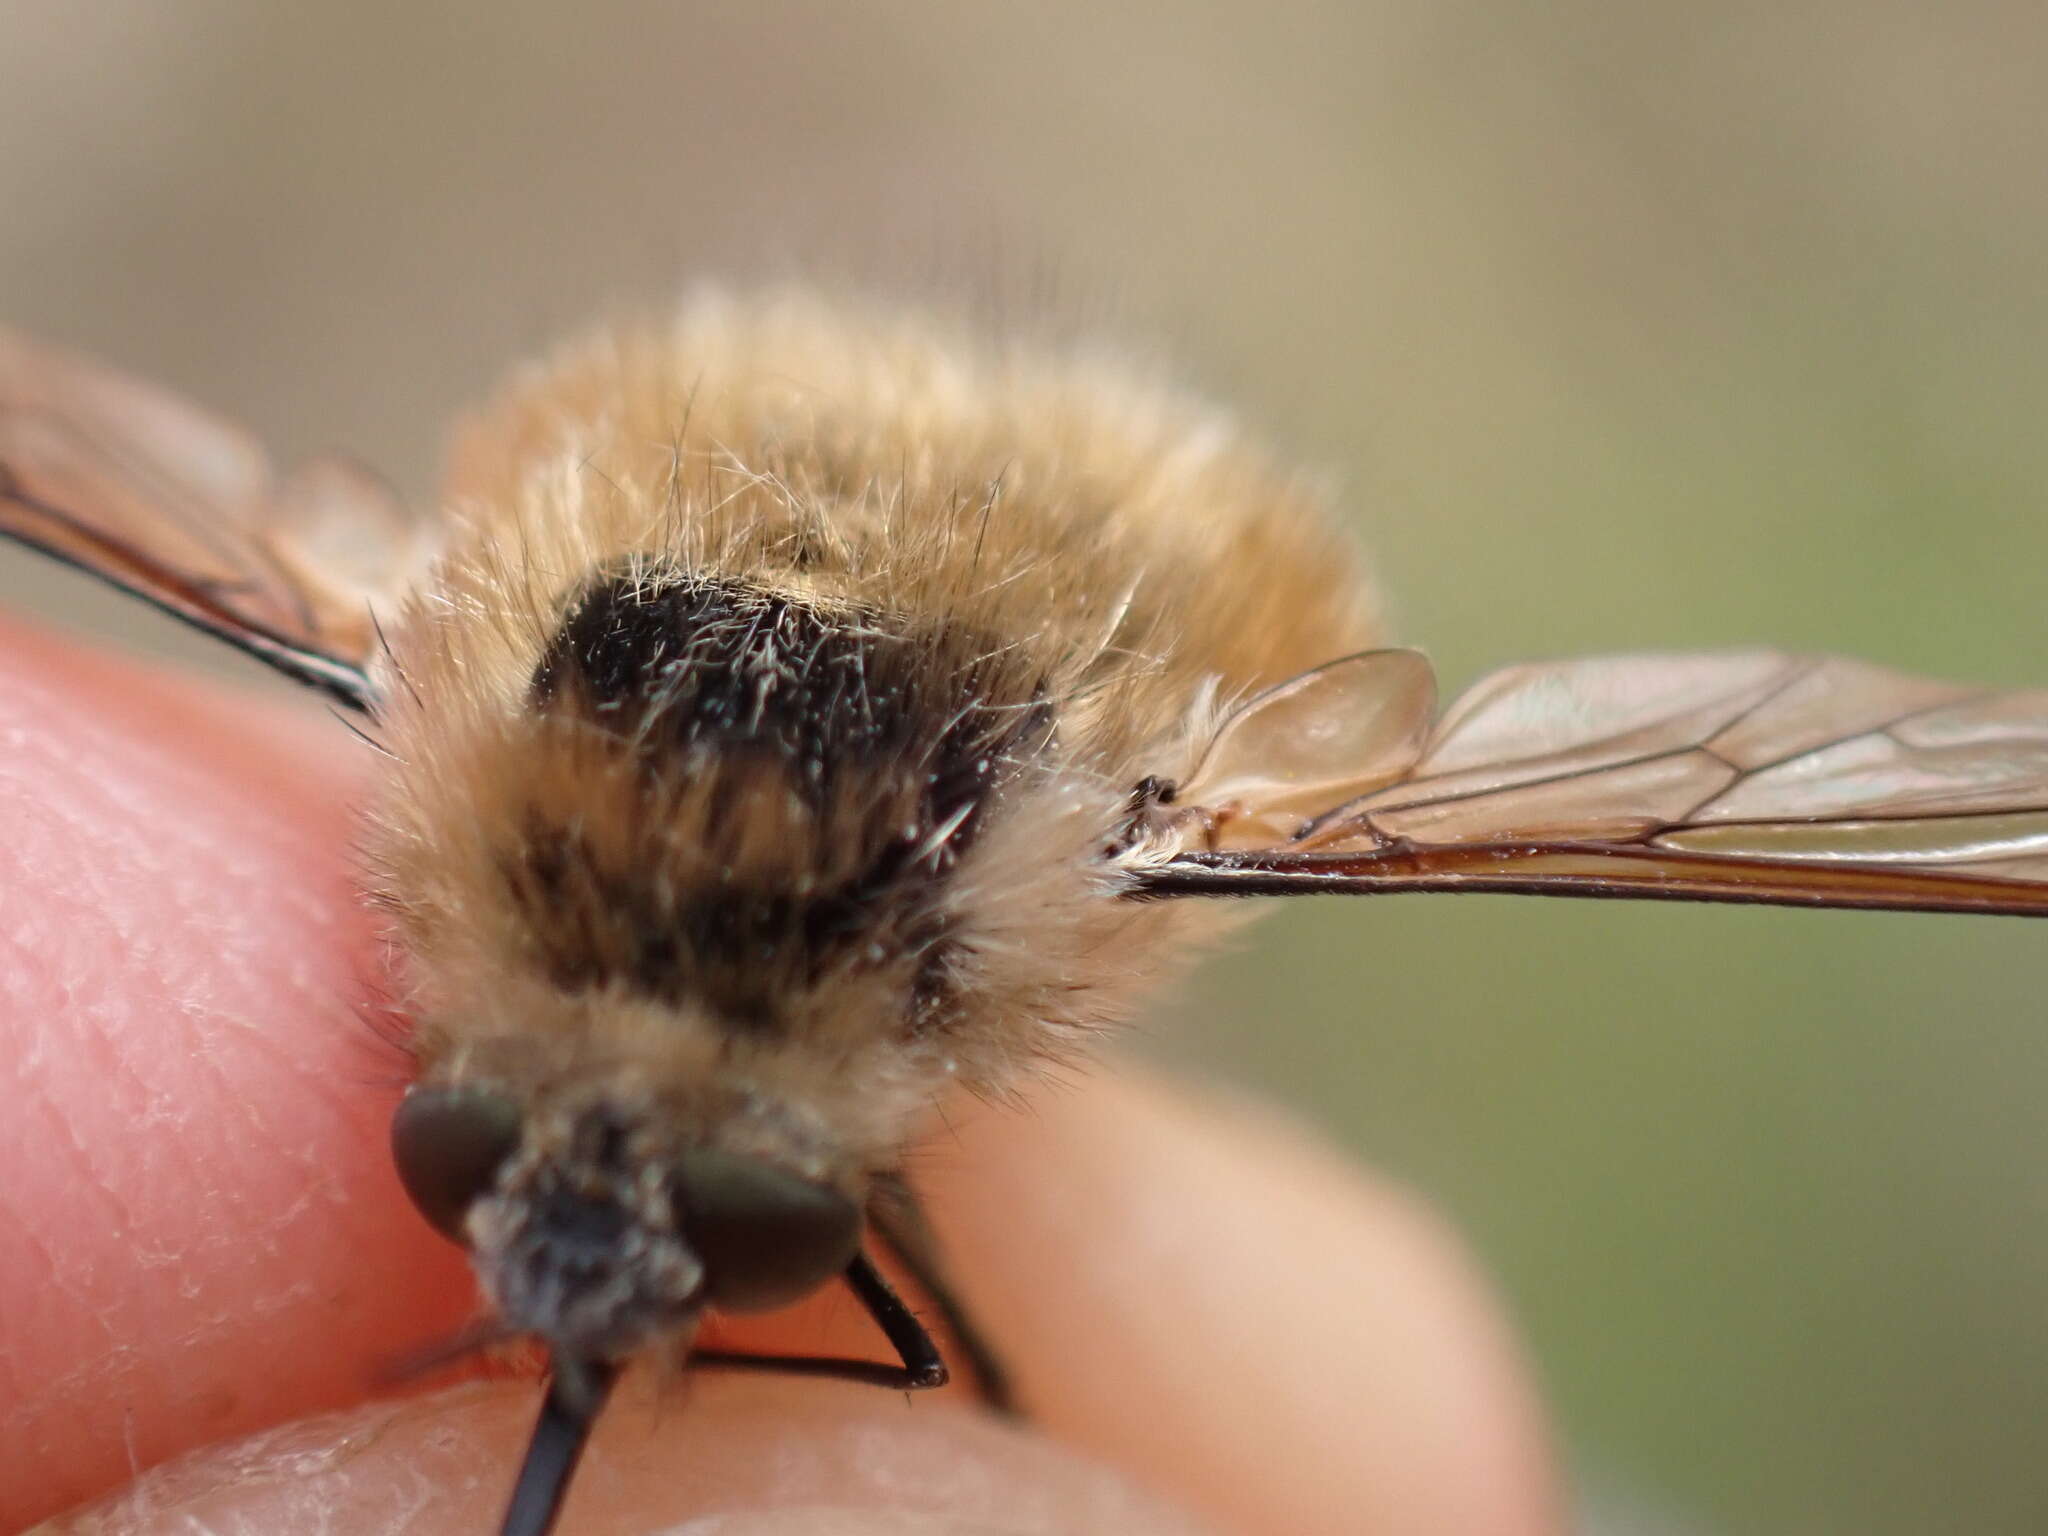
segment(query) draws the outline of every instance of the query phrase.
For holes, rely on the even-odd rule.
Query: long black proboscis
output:
[[[546,1394],[501,1529],[501,1536],[549,1536],[594,1422],[616,1378],[617,1367],[608,1363],[558,1362]]]

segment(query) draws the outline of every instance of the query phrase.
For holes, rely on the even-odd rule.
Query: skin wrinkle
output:
[[[91,1198],[104,1207],[107,1221],[118,1229],[126,1230],[134,1226],[129,1205],[107,1184],[102,1163],[91,1148],[77,1136],[70,1117],[58,1111],[54,1104],[45,1104],[38,1123],[42,1134],[37,1144],[67,1154],[75,1170],[74,1184],[82,1197]],[[53,1284],[62,1284],[65,1278],[61,1268],[54,1268],[51,1277]]]
[[[0,1351],[0,1399],[14,1406],[12,1411],[0,1415],[0,1430],[13,1435],[40,1422],[35,1406],[37,1391],[49,1391],[50,1384],[18,1371],[11,1351]],[[31,1252],[54,1275],[61,1267],[56,1254],[33,1228],[0,1206],[0,1232],[7,1235],[7,1252]],[[10,1308],[20,1309],[25,1299],[28,1309],[36,1309],[42,1294],[38,1291],[10,1301]],[[40,1319],[34,1315],[24,1319],[17,1309],[13,1326],[36,1326]],[[100,1321],[110,1350],[118,1345],[109,1325]]]
[[[232,1044],[216,1038],[196,1059],[220,1087],[205,1098],[230,1106],[230,1115],[215,1122],[231,1163],[237,1157],[276,1159],[299,1168],[303,1185],[282,1210],[273,1210],[267,1193],[253,1194],[230,1182],[209,1198],[225,1200],[223,1227],[230,1235],[202,1238],[204,1249],[229,1251],[251,1273],[266,1273],[289,1248],[298,1223],[309,1220],[338,1223],[343,1238],[360,1235],[365,1216],[351,1190],[309,1148],[326,1144],[328,1137],[306,1123],[307,1114],[324,1117],[338,1128],[359,1123],[361,1110],[350,1104],[348,1086],[320,1073],[301,1070],[290,1049],[258,1025],[241,1018],[220,1018],[218,1036],[234,1035]],[[252,1057],[268,1060],[294,1081],[290,1089],[278,1089],[294,1106],[289,1135],[275,1135],[263,1098],[228,1091],[235,1083],[224,1065],[230,1058],[240,1063]],[[205,1169],[188,1165],[183,1178],[169,1181],[183,1188],[194,1188]],[[315,1018],[326,1010],[310,998],[307,1012]],[[169,1136],[165,1144],[176,1152],[182,1150],[180,1138]]]
[[[91,886],[88,898],[74,906],[74,917],[89,920],[65,925],[74,949],[90,954],[95,966],[112,943],[132,960],[143,955],[161,975],[166,993],[205,1006],[220,956],[251,952],[245,923],[218,907],[220,888],[264,890],[264,902],[310,919],[323,908],[301,889],[303,861],[316,844],[275,835],[286,823],[262,817],[199,817],[179,795],[157,795],[141,802],[124,776],[154,771],[154,765],[123,764],[107,779],[93,769],[114,759],[122,744],[110,738],[101,757],[72,754],[72,761],[56,764],[67,794],[49,844],[65,850],[72,865],[79,847],[104,843],[103,826],[141,820],[152,828],[152,836],[123,843],[118,862],[87,862],[80,871]],[[132,902],[122,898],[131,884],[170,885],[181,928],[200,931],[204,944],[167,943],[159,928],[131,929]],[[85,937],[93,914],[114,931]]]
[[[20,1379],[20,1395],[11,1397],[12,1410],[0,1418],[0,1426],[13,1444],[24,1448],[23,1463],[34,1466],[60,1449],[62,1440],[71,1432],[67,1425],[53,1422],[53,1407],[83,1398],[120,1401],[140,1395],[157,1385],[157,1378],[143,1378],[134,1370],[134,1350],[117,1341],[102,1355],[90,1354],[70,1369],[39,1376],[32,1373]]]
[[[128,745],[104,729],[66,738],[40,734],[31,739],[44,761],[30,769],[39,778],[64,784],[66,794],[58,809],[72,829],[91,841],[100,841],[111,819],[145,820],[157,829],[156,837],[134,843],[125,850],[124,864],[147,877],[186,867],[180,858],[165,856],[172,845],[187,857],[197,849],[213,852],[234,846],[219,841],[220,833],[231,830],[224,818],[199,817],[205,826],[194,826],[189,802],[197,782],[188,765],[150,753],[141,761],[117,757]],[[45,797],[27,801],[35,818],[46,818],[51,808]],[[249,829],[247,820],[236,822],[243,830],[282,831],[285,824]],[[51,839],[57,847],[76,848],[76,841]]]
[[[121,945],[132,963],[139,958],[147,969],[161,974],[164,992],[182,998],[177,1011],[200,1021],[212,1014],[209,979],[204,966],[187,975],[175,957],[197,951],[235,959],[252,945],[244,936],[245,924],[230,921],[208,922],[202,916],[193,924],[203,930],[209,944]],[[259,854],[228,858],[224,861],[234,884],[262,887],[278,893],[286,916],[322,914],[325,908],[303,891],[302,884],[267,850]],[[210,1069],[223,1058],[249,1054],[252,1049],[288,1064],[289,1053],[272,1041],[259,1022],[245,1018],[219,1017],[219,1032],[236,1032],[244,1038],[231,1050],[214,1043],[194,1055],[196,1062]],[[201,841],[186,837],[165,840],[186,843],[143,876],[160,878],[165,871],[179,874],[178,886],[190,886],[202,899],[211,880],[192,881],[181,877],[210,854],[217,858],[221,849],[243,846],[218,840]],[[334,1009],[329,979],[316,977],[311,967],[295,967],[291,990],[304,995],[304,1005],[313,1012]],[[252,1122],[247,1140],[258,1148],[266,1143],[259,1100],[229,1093],[214,1094]],[[115,1070],[127,1079],[130,1055],[117,1047],[130,1026],[149,1027],[149,1021],[122,1020],[120,1029],[100,1029]],[[305,1079],[338,1118],[346,1118],[341,1090],[314,1074]],[[72,776],[72,786],[100,790],[103,816],[124,797],[83,773]],[[145,1102],[163,1105],[165,1112],[158,1117],[167,1131],[179,1129],[173,1106],[136,1078]],[[111,901],[82,904],[105,921],[126,913],[122,903]],[[97,934],[83,941],[81,947],[103,953],[112,946],[107,935]],[[321,932],[311,950],[330,952],[336,935]],[[183,1149],[178,1137],[170,1134],[162,1144],[175,1159]],[[181,1164],[182,1171],[168,1180],[185,1188],[191,1184],[189,1167]],[[170,824],[179,832],[189,832],[190,821],[171,819]],[[82,826],[98,826],[102,823],[89,816],[77,819]],[[80,1186],[95,1189],[103,1181],[84,1178]],[[318,1176],[320,1169],[308,1164],[308,1171]],[[80,924],[63,924],[74,932]],[[109,876],[100,888],[114,883]]]
[[[91,946],[105,943],[103,905],[79,904],[61,899],[39,905],[10,924],[21,940],[24,964],[14,979],[26,1002],[28,992],[47,986],[52,975],[71,977],[92,975],[91,971],[70,963],[73,957],[91,953]],[[35,859],[22,858],[10,870],[9,888],[34,888],[44,882]],[[99,869],[80,867],[80,876],[96,884],[104,878]],[[56,835],[66,836],[76,820],[60,811],[63,824]],[[19,818],[8,817],[10,824],[19,825]]]
[[[232,936],[232,927],[207,923],[202,915],[187,917],[190,925],[201,929],[208,942],[202,945],[163,941],[155,930],[133,931],[129,921],[131,903],[124,899],[127,882],[173,879],[182,913],[203,914],[208,887],[186,875],[195,863],[204,863],[207,846],[176,834],[187,830],[171,814],[153,818],[162,829],[163,843],[179,844],[173,851],[144,840],[121,850],[126,864],[118,875],[97,860],[73,861],[66,877],[89,884],[88,898],[65,908],[44,912],[40,927],[53,930],[62,942],[29,957],[32,966],[91,976],[109,952],[122,954],[129,969],[155,973],[166,995],[205,1004],[187,956],[206,956],[198,971],[217,961],[222,936]],[[81,817],[70,804],[63,806],[65,827],[79,827],[87,837],[116,811],[135,816],[138,808],[112,789],[93,784],[90,776],[81,772],[66,783],[69,791],[100,789],[101,804]],[[148,1021],[120,1021],[147,1028]]]
[[[257,1056],[275,1065],[279,1076],[297,1079],[292,1100],[293,1135],[279,1139],[267,1133],[271,1125],[261,1101],[221,1095],[233,1104],[237,1119],[226,1127],[230,1129],[238,1122],[247,1130],[246,1147],[254,1155],[280,1155],[299,1161],[316,1187],[333,1197],[341,1193],[322,1166],[302,1150],[319,1137],[300,1139],[305,1128],[302,1117],[309,1112],[324,1114],[339,1126],[360,1122],[360,1106],[351,1103],[349,1089],[325,1073],[305,1071],[289,1047],[257,1025],[241,1019],[223,1019],[220,1034],[235,1036],[230,1052],[210,1051],[203,1060],[224,1089],[231,1083],[226,1064],[232,1053],[238,1073],[248,1056]],[[309,1010],[316,1018],[323,1010],[315,1007]]]
[[[98,1044],[108,1055],[102,1078],[122,1093],[125,1119],[145,1141],[150,1153],[152,1173],[162,1168],[164,1159],[178,1152],[178,1138],[190,1128],[192,1116],[175,1091],[168,1091],[147,1069],[149,1040],[136,1041],[137,1033],[154,1029],[181,1042],[191,1040],[193,1011],[184,1005],[174,1005],[147,1018],[128,1017],[101,1031]],[[206,1056],[196,1051],[191,1059],[194,1070],[206,1067]],[[155,1195],[154,1179],[146,1193]]]
[[[45,752],[65,752],[75,763],[116,762],[134,769],[134,794],[160,807],[169,803],[198,812],[207,821],[221,816],[240,826],[256,815],[292,843],[313,835],[319,824],[277,815],[268,792],[291,781],[303,762],[287,745],[314,712],[264,703],[169,674],[155,674],[150,687],[126,693],[94,686],[94,707],[79,709],[73,685],[130,675],[133,664],[115,656],[86,653],[10,618],[0,617],[0,645],[31,664],[10,669],[0,680],[0,713],[11,709],[25,720],[15,739]],[[197,722],[217,724],[221,729],[168,745],[145,729],[163,709],[188,710]],[[205,795],[223,766],[243,770],[237,777],[252,794],[223,805]],[[46,671],[34,667],[40,661],[57,663]],[[52,721],[62,721],[62,731],[51,731]]]
[[[124,1401],[152,1384],[136,1380],[132,1374],[135,1351],[124,1343],[116,1343],[103,1355],[89,1355],[75,1366],[24,1385],[24,1395],[14,1400],[15,1409],[0,1419],[0,1427],[16,1442],[26,1446],[30,1465],[51,1454],[68,1430],[67,1426],[49,1424],[42,1403],[60,1404],[86,1397],[97,1400]],[[40,1389],[40,1398],[28,1395],[26,1390],[28,1384]]]
[[[8,1167],[25,1168],[34,1154],[46,1150],[64,1159],[69,1168],[64,1181],[78,1192],[79,1198],[100,1206],[104,1217],[118,1223],[128,1220],[126,1205],[105,1185],[102,1167],[90,1148],[75,1135],[72,1123],[56,1101],[31,1094],[25,1102],[19,1139],[8,1147]],[[87,1278],[74,1274],[58,1251],[39,1245],[50,1260],[44,1286],[31,1292],[37,1303],[47,1305],[50,1298]],[[39,1020],[31,1028],[32,1035],[44,1032],[49,1026]]]
[[[99,1041],[108,1059],[103,1081],[115,1086],[127,1085],[136,1104],[123,1119],[146,1122],[150,1135],[140,1138],[149,1151],[144,1166],[148,1176],[139,1182],[143,1205],[157,1207],[166,1198],[193,1198],[191,1191],[201,1187],[192,1152],[183,1135],[191,1118],[179,1112],[176,1097],[163,1091],[159,1084],[139,1067],[148,1046],[124,1043],[135,1039],[131,1029],[101,1031]],[[199,1050],[191,1057],[195,1071],[212,1071],[213,1061],[209,1054]],[[133,1233],[148,1230],[142,1222],[124,1221],[120,1230]],[[196,1011],[186,1002],[175,1010],[188,1022]],[[123,1023],[148,1029],[149,1021],[128,1020]]]

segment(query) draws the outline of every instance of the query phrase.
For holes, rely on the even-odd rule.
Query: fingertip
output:
[[[363,1024],[375,979],[370,928],[347,876],[348,805],[357,767],[328,734],[258,701],[0,622],[0,905],[9,942],[0,957],[0,1046],[10,1070],[11,1111],[0,1124],[0,1216],[29,1239],[0,1245],[0,1373],[0,1522],[30,1520],[184,1447],[357,1397],[368,1388],[365,1352],[395,1352],[461,1317],[470,1293],[461,1260],[414,1219],[390,1172],[382,1122],[405,1069],[402,1055]]]
[[[887,1394],[756,1379],[690,1380],[666,1392],[643,1375],[629,1378],[599,1423],[564,1506],[557,1536],[666,1532],[703,1536],[853,1536],[869,1531],[934,1536],[1191,1536],[1199,1527],[1118,1477],[1028,1432],[938,1404],[907,1404]],[[530,1382],[476,1383],[400,1403],[376,1404],[264,1432],[238,1444],[212,1447],[157,1470],[115,1498],[49,1527],[52,1536],[140,1536],[189,1530],[318,1530],[425,1536],[470,1536],[497,1528],[538,1400]]]
[[[1099,1074],[1079,1090],[1045,1095],[1029,1114],[980,1113],[961,1119],[956,1147],[934,1146],[925,1180],[968,1290],[1019,1367],[1025,1399],[1051,1428],[1238,1531],[1532,1535],[1562,1528],[1561,1500],[1535,1392],[1511,1332],[1463,1246],[1439,1219],[1402,1190],[1369,1177],[1270,1110],[1166,1086],[1126,1064]]]

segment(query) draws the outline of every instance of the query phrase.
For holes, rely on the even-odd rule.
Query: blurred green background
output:
[[[1498,661],[1584,651],[1776,641],[1989,682],[2048,681],[2040,575],[2047,552],[2048,7],[1915,0],[1296,5],[269,5],[260,0],[137,0],[0,7],[0,315],[158,375],[249,420],[287,451],[347,444],[425,493],[445,420],[504,364],[601,308],[658,301],[694,274],[852,266],[903,290],[988,269],[1010,288],[1048,272],[1335,474],[1383,569],[1401,637],[1428,647],[1454,682]],[[1157,1049],[1273,1090],[1449,1209],[1508,1295],[1555,1406],[1592,1525],[1617,1532],[2048,1530],[2048,1038],[2035,997],[2048,966],[2048,930],[2018,922],[1463,899],[1291,907],[1153,1022]],[[0,565],[6,599],[218,665],[208,650],[12,553]]]

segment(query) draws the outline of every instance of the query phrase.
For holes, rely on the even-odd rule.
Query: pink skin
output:
[[[341,727],[0,622],[0,1028],[14,1079],[0,1142],[0,1532],[114,1491],[139,1469],[198,1452],[134,1488],[103,1530],[308,1528],[316,1510],[331,1529],[475,1532],[492,1528],[536,1399],[532,1383],[512,1378],[398,1396],[378,1379],[390,1362],[460,1329],[475,1307],[465,1261],[413,1215],[390,1169],[384,1131],[406,1061],[376,1030],[374,929],[350,891],[348,803],[370,761]],[[651,1531],[688,1521],[695,1536],[814,1532],[1549,1532],[1563,1524],[1541,1420],[1511,1338],[1452,1237],[1407,1197],[1354,1171],[1262,1111],[1200,1099],[1119,1068],[1016,1114],[965,1105],[919,1163],[962,1280],[1015,1360],[1038,1427],[999,1424],[958,1389],[921,1401],[841,1384],[705,1377],[674,1387],[631,1381],[597,1435],[562,1533]],[[838,1293],[725,1331],[749,1347],[874,1352],[880,1344]]]

